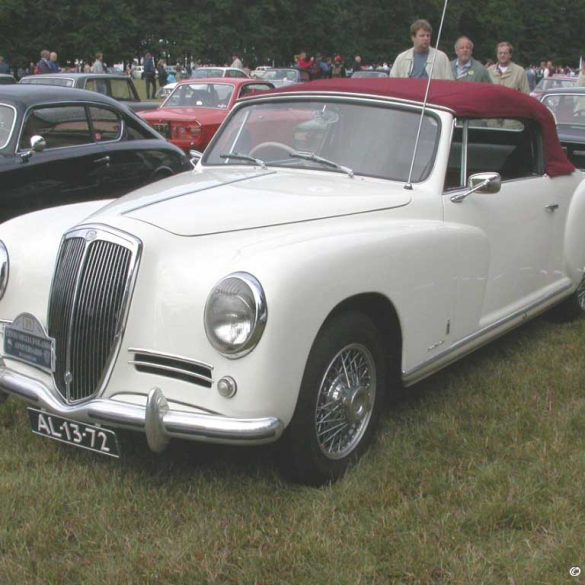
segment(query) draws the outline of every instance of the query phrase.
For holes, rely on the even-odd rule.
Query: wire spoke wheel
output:
[[[582,311],[585,311],[585,276],[584,276],[581,281],[576,291],[576,296],[578,304]]]
[[[325,372],[319,388],[315,413],[315,426],[318,444],[323,454],[330,459],[340,459],[346,457],[360,442],[368,426],[374,408],[376,381],[376,369],[374,359],[370,351],[363,345],[355,343],[342,348],[332,359]]]

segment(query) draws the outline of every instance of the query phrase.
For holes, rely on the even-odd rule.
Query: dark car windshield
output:
[[[314,97],[310,98],[251,104],[240,108],[221,129],[215,140],[205,154],[202,164],[221,165],[262,164],[270,166],[340,172],[404,181],[408,178],[420,117],[419,111],[405,107],[353,102],[343,102]],[[424,180],[432,170],[440,131],[440,120],[432,113],[428,111],[423,120],[412,178],[415,182]]]
[[[198,107],[224,109],[228,106],[234,90],[234,86],[227,83],[189,83],[176,86],[174,90],[160,108],[177,107],[187,107],[191,108]]]
[[[7,144],[10,138],[15,121],[15,110],[11,107],[1,104],[0,105],[0,149],[4,148]]]

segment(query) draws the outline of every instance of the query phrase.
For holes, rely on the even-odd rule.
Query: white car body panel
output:
[[[76,225],[119,230],[141,240],[143,249],[120,349],[107,383],[99,398],[145,407],[150,390],[160,388],[175,411],[212,413],[235,418],[276,417],[286,426],[293,415],[309,351],[324,321],[341,303],[363,294],[386,300],[397,312],[402,343],[401,368],[405,385],[413,383],[572,293],[582,277],[585,264],[585,191],[581,172],[553,179],[546,176],[504,182],[498,194],[473,193],[459,203],[450,199],[455,192],[442,191],[454,118],[449,111],[434,110],[443,126],[434,167],[427,179],[407,189],[405,183],[321,170],[269,168],[248,165],[205,168],[200,162],[195,170],[150,185],[108,205],[94,203],[38,212],[0,226],[0,236],[10,253],[10,284],[0,304],[0,319],[7,324],[24,311],[35,315],[46,329],[52,275],[62,233]],[[217,282],[233,272],[249,272],[263,285],[268,309],[267,327],[254,351],[239,359],[227,359],[210,345],[202,323],[207,296]],[[134,348],[196,360],[212,366],[213,386],[208,388],[137,370],[131,363]],[[4,357],[7,369],[41,381],[59,398],[52,377],[26,364]],[[238,392],[230,399],[217,393],[216,382],[227,375],[237,380]],[[547,205],[558,205],[558,211],[547,210]]]

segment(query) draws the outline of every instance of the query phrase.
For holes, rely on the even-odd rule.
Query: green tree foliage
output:
[[[173,60],[195,60],[220,64],[229,63],[234,53],[239,53],[248,67],[264,63],[287,64],[302,50],[312,54],[343,54],[349,62],[358,53],[368,62],[392,61],[398,52],[410,45],[408,28],[417,17],[431,20],[437,34],[444,0],[410,0],[392,3],[387,0],[364,0],[359,3],[347,0],[216,0],[79,0],[56,3],[52,0],[0,0],[0,50],[14,65],[38,60],[40,49],[57,50],[62,64],[80,59],[91,62],[96,51],[103,51],[107,63],[127,61],[150,51]],[[475,0],[452,0],[448,8],[440,46],[451,55],[454,42],[459,35],[466,34],[475,41],[475,55],[481,59],[494,58],[496,42],[507,40],[515,46],[515,59],[523,65],[549,59],[561,64],[577,65],[585,43],[575,32],[574,23],[585,20],[585,0],[486,0],[480,4]]]

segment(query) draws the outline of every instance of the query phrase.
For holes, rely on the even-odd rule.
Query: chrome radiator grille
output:
[[[74,402],[88,398],[96,394],[106,379],[109,367],[118,350],[119,336],[127,311],[134,267],[136,263],[139,249],[138,243],[102,230],[85,228],[68,234],[62,243],[54,276],[49,305],[48,322],[49,335],[56,340],[56,367],[54,377],[57,388],[67,401]]]

